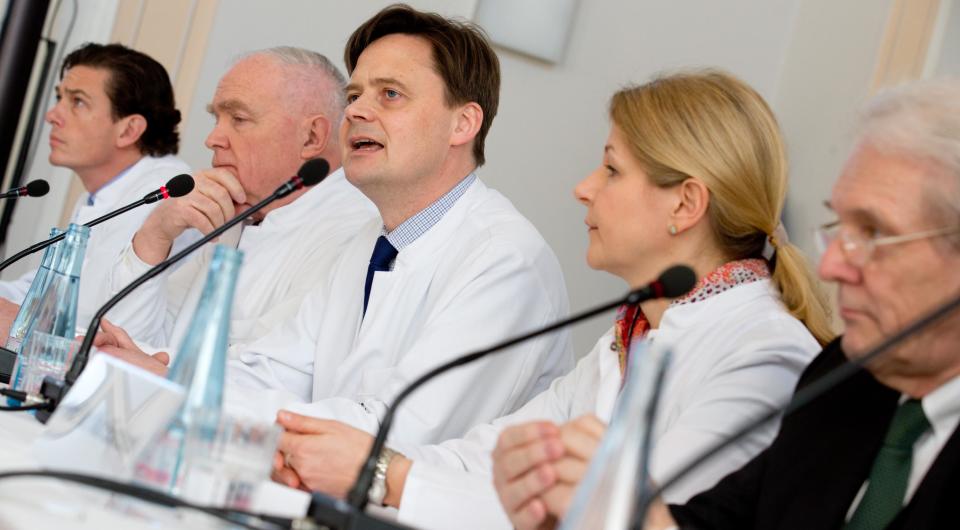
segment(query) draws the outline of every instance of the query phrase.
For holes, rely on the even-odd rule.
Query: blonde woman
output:
[[[788,243],[779,222],[786,188],[786,162],[778,126],[768,106],[754,90],[726,73],[707,71],[673,75],[615,93],[610,106],[612,125],[600,167],[576,186],[575,195],[587,208],[586,221],[590,242],[587,259],[590,266],[616,275],[632,287],[648,283],[670,264],[688,263],[701,279],[691,293],[678,300],[648,302],[620,309],[614,325],[572,371],[514,413],[474,428],[463,438],[425,447],[399,448],[387,466],[385,503],[399,508],[400,522],[423,528],[549,528],[565,510],[569,497],[602,433],[618,393],[631,341],[647,340],[670,345],[674,356],[661,401],[653,461],[653,477],[662,477],[704,447],[732,432],[744,419],[763,414],[789,395],[802,370],[831,336],[824,306],[800,253]],[[775,425],[745,438],[691,481],[679,483],[665,495],[669,502],[679,502],[706,488],[762,450],[774,438]],[[332,463],[312,476],[276,475],[290,484],[336,493],[330,477],[338,474]],[[346,462],[344,469],[355,469],[364,453],[344,447],[326,453],[327,461]],[[357,432],[351,445],[369,448],[369,436]],[[310,421],[287,417],[281,423]]]

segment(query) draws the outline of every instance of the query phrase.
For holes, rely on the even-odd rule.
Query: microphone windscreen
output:
[[[307,161],[302,165],[298,171],[297,176],[301,179],[303,186],[308,187],[314,186],[323,180],[328,174],[330,170],[329,162],[322,158],[316,158]]]
[[[657,281],[661,284],[663,291],[663,297],[670,298],[676,298],[682,296],[690,291],[695,285],[697,280],[696,275],[690,267],[683,265],[674,265],[663,272],[659,277]]]
[[[194,187],[194,180],[189,174],[180,174],[170,179],[165,185],[167,192],[171,198],[181,197],[190,193]]]
[[[31,197],[40,197],[45,195],[49,192],[50,188],[49,183],[45,180],[39,179],[30,182],[25,186],[27,191],[27,195]]]

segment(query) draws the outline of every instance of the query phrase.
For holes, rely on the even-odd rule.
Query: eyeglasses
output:
[[[880,237],[870,236],[849,226],[843,226],[838,220],[821,226],[815,232],[817,248],[821,257],[833,242],[839,239],[841,248],[847,260],[856,267],[862,267],[871,259],[876,247],[896,244],[942,236],[960,233],[960,226],[954,227],[946,227],[900,235]]]

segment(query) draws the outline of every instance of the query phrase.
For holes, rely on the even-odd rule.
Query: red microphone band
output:
[[[660,281],[656,281],[652,283],[651,282],[650,286],[654,294],[654,298],[658,299],[664,297],[664,289],[663,285]]]
[[[26,196],[30,193],[29,192],[26,186],[17,189],[17,196]]]
[[[163,199],[166,199],[171,198],[166,186],[165,185],[160,187],[160,192],[162,196]]]
[[[296,190],[302,189],[304,186],[303,181],[300,177],[299,175],[295,175],[295,176],[291,178],[291,181],[294,185]]]

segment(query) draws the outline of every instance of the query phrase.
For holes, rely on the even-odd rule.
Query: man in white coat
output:
[[[325,56],[302,48],[278,47],[250,53],[239,60],[221,79],[208,110],[217,121],[205,142],[213,152],[212,169],[195,173],[196,191],[182,198],[171,200],[157,208],[118,255],[109,276],[109,288],[114,293],[170,255],[171,242],[191,226],[206,233],[267,196],[296,173],[302,162],[321,156],[335,169],[340,165],[340,147],[335,133],[343,114],[343,76]],[[329,276],[329,267],[360,226],[376,216],[374,205],[346,180],[339,168],[317,186],[296,192],[262,209],[254,219],[227,232],[217,242],[238,246],[245,253],[232,311],[229,344],[236,347],[259,338],[295,313],[305,293]],[[129,337],[157,348],[177,347],[191,321],[213,252],[213,242],[188,259],[180,269],[150,281],[110,312],[115,324],[122,325],[126,333],[107,322],[96,343],[101,349],[129,359],[133,344]],[[166,366],[139,355],[140,364],[162,373]]]
[[[46,121],[51,125],[49,161],[52,165],[73,169],[86,190],[77,200],[70,219],[75,223],[85,223],[141,198],[147,193],[158,188],[175,175],[190,172],[189,166],[175,156],[178,150],[179,136],[176,129],[181,115],[175,107],[173,90],[167,73],[157,61],[142,53],[117,44],[103,45],[90,43],[66,55],[61,68],[61,80],[57,88],[57,104],[46,113]],[[101,291],[112,260],[155,206],[147,204],[92,228],[81,275],[77,325],[85,328],[102,301]],[[15,280],[0,282],[2,332],[6,332],[37,271],[32,270]],[[197,237],[195,233],[178,238],[178,246],[184,246]]]
[[[402,6],[388,6],[352,34],[344,58],[351,74],[345,119],[340,131],[346,177],[376,204],[382,217],[366,225],[345,249],[328,283],[305,300],[296,319],[242,354],[230,367],[227,394],[231,406],[259,407],[269,413],[285,406],[321,418],[305,430],[286,429],[277,460],[292,485],[300,485],[295,478],[325,458],[324,446],[346,425],[375,432],[388,405],[414,378],[455,357],[559,319],[569,311],[565,285],[557,259],[536,230],[502,195],[486,187],[474,172],[484,161],[483,142],[498,107],[499,63],[486,38],[475,27]],[[513,410],[573,365],[568,334],[558,333],[527,342],[443,376],[412,395],[397,414],[392,439],[415,444],[461,436],[470,426]],[[294,413],[280,412],[281,424],[288,428]],[[355,474],[358,462],[342,462],[344,468]],[[303,351],[313,352],[310,362],[299,361]]]

